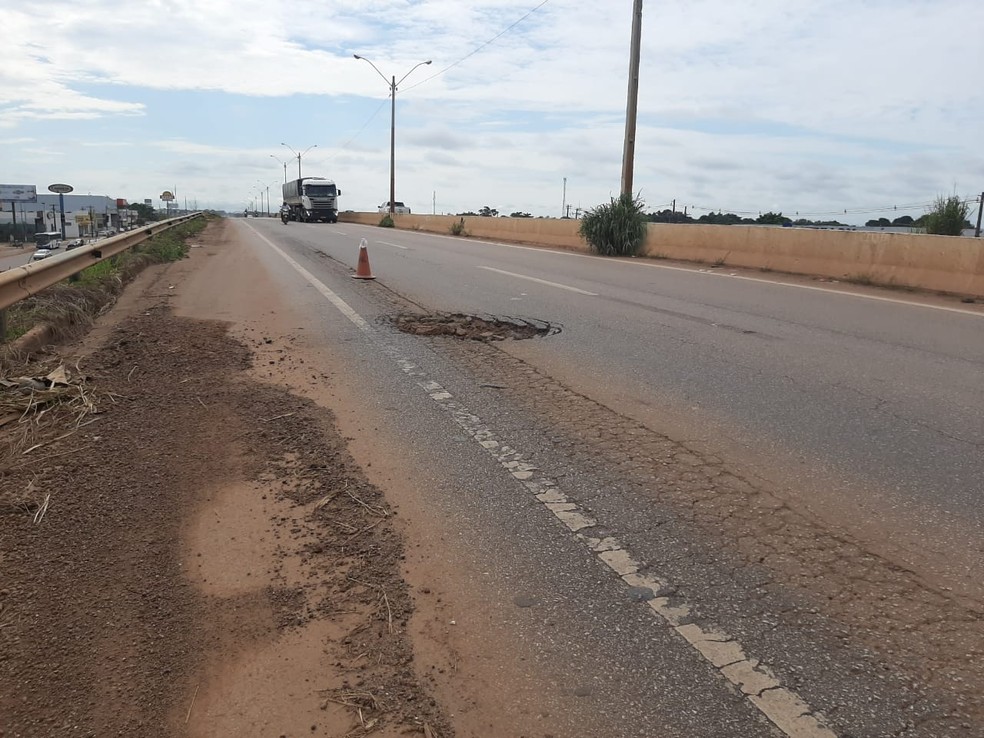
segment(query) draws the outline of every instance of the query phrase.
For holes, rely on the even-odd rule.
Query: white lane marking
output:
[[[591,292],[567,285],[534,277],[503,270],[487,266],[479,266],[478,268],[501,274],[518,278],[549,286],[566,290],[588,296],[598,296],[598,293]]]
[[[252,230],[350,320],[435,402],[508,473],[528,491],[629,587],[645,587],[654,595],[647,603],[652,614],[662,620],[690,645],[788,738],[838,738],[825,724],[825,718],[802,700],[796,692],[783,686],[768,667],[746,655],[740,642],[719,629],[694,622],[687,604],[659,593],[668,591],[667,581],[654,574],[655,567],[636,560],[616,537],[593,538],[587,532],[599,524],[590,514],[568,498],[555,480],[527,461],[528,456],[499,440],[494,432],[438,382],[428,379],[426,373],[406,358],[340,297],[269,240]]]
[[[479,241],[440,234],[419,232],[418,235],[458,241],[478,246],[497,246],[506,248],[539,252],[558,256],[597,260],[603,259],[608,263],[634,267],[638,266],[650,268],[684,272],[694,275],[733,279],[760,283],[768,285],[813,291],[835,295],[896,304],[917,308],[922,308],[984,318],[984,312],[960,308],[918,302],[901,299],[815,286],[705,270],[700,267],[683,267],[654,263],[642,258],[633,260],[610,258],[555,249],[548,247],[527,246],[491,241]],[[747,269],[751,267],[735,267]]]
[[[388,242],[384,241],[376,241],[378,243],[404,250],[409,250],[409,247],[398,244]]]
[[[348,235],[348,233],[337,229],[332,229],[332,231],[338,234],[343,235]]]
[[[327,299],[346,317],[366,333],[372,332],[372,327],[353,309],[343,300],[285,252],[256,230],[249,226],[255,234],[283,258],[308,282],[321,294]]]

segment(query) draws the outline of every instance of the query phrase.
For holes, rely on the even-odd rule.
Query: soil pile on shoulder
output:
[[[398,570],[403,542],[393,529],[387,504],[353,464],[327,410],[248,377],[249,350],[229,338],[223,325],[176,318],[161,307],[124,322],[108,345],[81,364],[97,409],[81,428],[70,407],[54,407],[34,430],[45,444],[24,455],[22,421],[0,428],[0,487],[20,491],[23,504],[0,506],[0,734],[28,736],[168,736],[184,734],[204,662],[237,638],[237,628],[248,629],[242,640],[276,642],[277,633],[343,612],[364,614],[356,632],[324,646],[327,659],[336,658],[343,684],[305,685],[323,695],[323,708],[349,711],[352,736],[387,726],[408,734],[452,735],[445,719],[416,679],[405,626],[413,605]],[[307,541],[301,562],[312,584],[287,590],[271,585],[264,595],[269,625],[241,615],[242,600],[204,595],[185,575],[183,541],[189,521],[211,490],[242,480],[262,485],[300,509],[283,537],[281,556],[291,556],[291,542]],[[48,499],[45,515],[35,523],[38,499]]]

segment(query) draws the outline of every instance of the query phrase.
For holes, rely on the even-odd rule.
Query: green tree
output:
[[[791,220],[783,216],[781,212],[777,213],[774,213],[770,211],[759,216],[755,221],[757,224],[770,225],[786,225],[791,224]]]
[[[155,221],[159,219],[158,213],[156,211],[152,206],[135,202],[128,205],[127,209],[132,210],[137,212],[138,222],[143,223]]]
[[[520,212],[519,211],[511,213],[510,217],[517,218],[531,218],[533,217],[530,213],[526,212]]]
[[[924,217],[924,226],[927,233],[941,235],[960,236],[963,230],[968,224],[967,217],[970,210],[970,204],[957,196],[944,196],[940,195],[936,199],[935,203]]]
[[[880,217],[882,218],[868,220],[865,224],[866,227],[882,227],[882,228],[891,226],[892,222],[888,219],[884,217]]]
[[[478,212],[479,216],[486,217],[497,217],[499,214],[498,210],[486,205],[481,208]]]
[[[894,219],[891,223],[892,226],[912,227],[915,221],[910,215],[904,215]]]
[[[601,205],[586,212],[580,223],[579,233],[597,253],[604,255],[627,256],[637,254],[644,242],[647,232],[647,217],[643,210],[644,203],[629,194],[623,194],[618,199],[612,198],[610,203]]]

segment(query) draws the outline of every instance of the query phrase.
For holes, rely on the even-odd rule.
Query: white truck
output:
[[[308,177],[286,182],[283,186],[283,198],[289,219],[302,222],[325,222],[336,223],[338,216],[337,198],[341,195],[341,190],[337,189],[334,182],[321,177]]]

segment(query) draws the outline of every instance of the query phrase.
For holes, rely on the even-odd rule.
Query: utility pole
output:
[[[979,203],[979,209],[975,232],[975,237],[978,238],[981,236],[982,219],[982,215],[984,215],[984,192],[982,192],[980,196]]]
[[[437,190],[433,191],[432,200],[432,214],[436,216],[436,191]]]
[[[566,191],[567,179],[565,176],[563,179],[563,193],[562,214],[562,218],[568,211],[567,207],[566,202]]]
[[[641,33],[643,0],[634,0],[629,72],[626,118],[621,187],[621,194],[631,196],[633,192],[634,160],[638,103],[639,73],[641,50]]]

